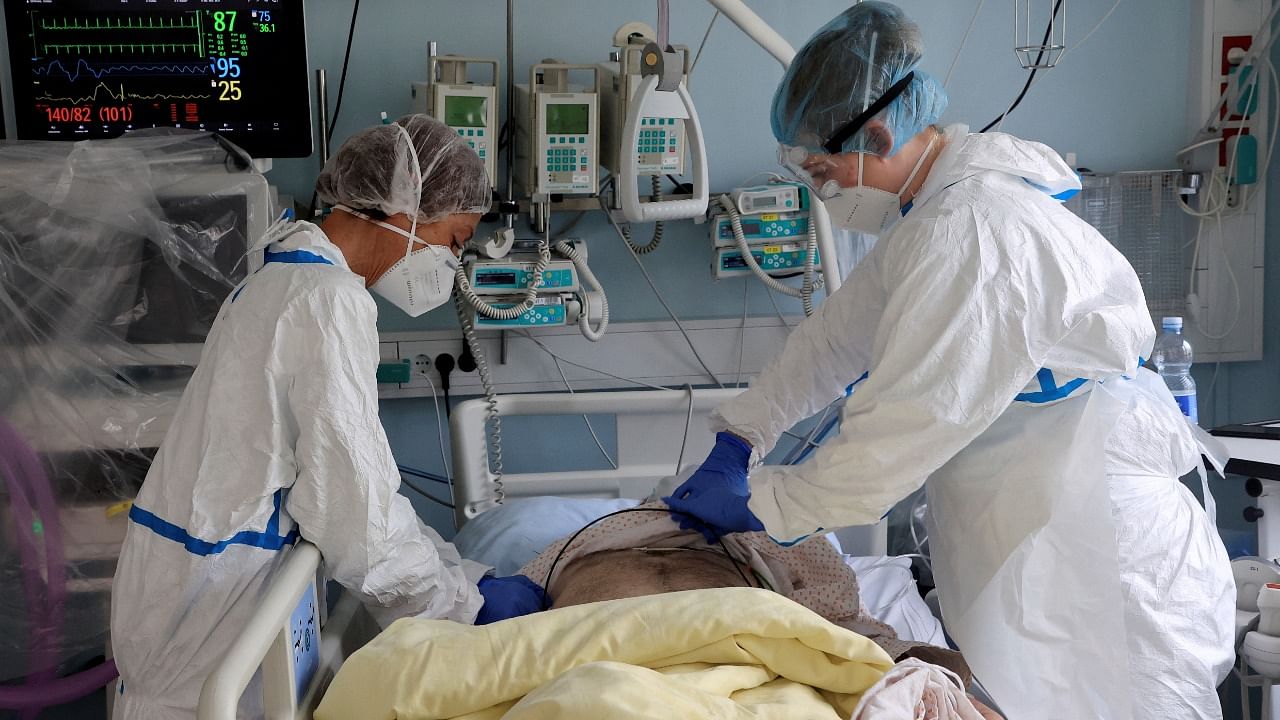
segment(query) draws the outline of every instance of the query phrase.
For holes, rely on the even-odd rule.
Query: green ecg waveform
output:
[[[152,54],[186,52],[201,54],[204,50],[198,12],[192,12],[175,17],[136,16],[132,17],[40,18],[38,24],[33,22],[32,35],[42,35],[37,44],[42,55],[73,54]],[[172,33],[176,31],[189,31],[195,36],[184,42],[167,42],[138,40],[131,42],[107,42],[111,38],[77,37],[78,34],[99,32],[116,33],[121,31],[144,33]]]
[[[197,29],[197,23],[193,16],[189,22],[181,18],[172,18],[143,16],[135,18],[129,18],[122,22],[118,17],[113,20],[109,18],[87,18],[82,21],[78,18],[49,20],[41,19],[39,29],[53,31],[86,30],[144,30]]]

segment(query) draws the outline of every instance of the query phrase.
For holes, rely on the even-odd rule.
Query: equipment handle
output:
[[[686,121],[686,136],[693,164],[693,198],[641,203],[637,179],[638,153],[634,150],[638,144],[641,127],[640,121],[649,98],[655,91],[660,78],[656,75],[649,75],[642,78],[631,106],[633,111],[627,117],[622,136],[627,144],[621,153],[618,181],[618,191],[624,216],[630,222],[657,222],[701,217],[706,214],[709,199],[707,159],[701,126],[696,110],[686,87],[682,84],[675,90],[688,115]]]

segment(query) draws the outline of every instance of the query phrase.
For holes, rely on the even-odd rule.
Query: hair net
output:
[[[376,210],[389,215],[403,213],[417,218],[419,223],[431,223],[455,213],[485,213],[490,206],[491,190],[482,160],[452,129],[428,115],[415,114],[402,117],[393,124],[376,125],[356,133],[345,141],[323,170],[317,182],[317,194],[325,203],[346,205],[354,209]],[[408,147],[404,134],[396,125],[403,127],[412,140],[413,148]],[[419,167],[422,185],[418,194]]]
[[[920,29],[896,5],[871,0],[850,7],[815,33],[798,52],[775,93],[772,106],[772,129],[777,140],[784,145],[803,147],[814,152],[824,152],[821,145],[914,69],[916,75],[901,95],[876,116],[893,135],[893,147],[862,130],[843,142],[843,151],[891,156],[913,136],[937,121],[947,106],[947,97],[940,81],[916,69],[924,52]]]

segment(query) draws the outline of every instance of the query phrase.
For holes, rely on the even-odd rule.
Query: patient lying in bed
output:
[[[856,577],[830,545],[819,540],[783,549],[758,532],[729,536],[710,546],[697,533],[680,531],[660,502],[592,524],[571,540],[561,540],[523,567],[529,577],[548,586],[554,610],[482,626],[418,619],[401,619],[346,660],[316,713],[317,720],[357,717],[414,717],[464,720],[518,720],[675,717],[774,718],[781,720],[908,720],[921,717],[974,720],[999,718],[967,700],[954,673],[908,657],[909,652],[963,665],[957,653],[901,641],[861,608]]]
[[[893,628],[872,618],[861,606],[856,574],[829,543],[820,537],[788,548],[773,543],[764,532],[727,535],[722,544],[708,545],[697,531],[679,529],[657,500],[587,526],[566,549],[567,539],[555,542],[520,571],[546,588],[553,607],[567,607],[586,603],[698,589],[747,586],[768,588],[816,612],[829,621],[870,638],[896,661],[914,658],[952,670],[967,684],[971,678],[968,667],[959,652],[927,644],[899,640]]]

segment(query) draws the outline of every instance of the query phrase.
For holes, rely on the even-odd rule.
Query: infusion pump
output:
[[[712,275],[718,279],[755,274],[752,264],[771,277],[786,277],[805,271],[812,238],[808,190],[801,185],[788,183],[772,183],[768,185],[734,189],[729,196],[740,214],[736,224],[755,263],[750,263],[744,254],[735,234],[734,219],[722,210],[710,216],[709,227],[714,249]],[[815,251],[815,270],[821,270],[823,259]]]
[[[545,202],[552,194],[573,195],[596,195],[600,161],[598,71],[595,65],[575,65],[553,62],[532,65],[529,83],[515,85],[517,117],[517,181],[523,191],[537,202]],[[568,74],[572,72],[591,72],[591,85],[569,85]]]
[[[492,59],[446,55],[430,57],[428,61],[428,81],[412,84],[413,111],[430,115],[450,127],[474,150],[483,162],[490,185],[496,187],[496,160],[498,152],[497,87],[499,80],[499,62]],[[491,68],[490,82],[468,82],[468,69],[474,65],[485,65]]]
[[[585,312],[590,321],[599,323],[602,291],[591,277],[584,283],[581,274],[586,263],[587,246],[579,240],[564,241],[579,262],[559,251],[552,252],[550,260],[544,264],[539,262],[539,240],[516,240],[510,254],[501,259],[471,258],[465,263],[465,272],[475,296],[483,302],[501,310],[515,307],[536,281],[538,287],[537,296],[530,308],[516,317],[502,318],[488,317],[476,310],[474,303],[467,303],[471,320],[477,329],[503,329],[559,326],[577,323]]]
[[[615,33],[614,44],[617,48],[609,63],[602,64],[601,95],[602,135],[605,151],[601,164],[614,173],[621,171],[621,153],[630,151],[638,156],[637,175],[684,175],[686,160],[686,123],[688,115],[676,93],[657,93],[650,102],[650,113],[641,118],[641,133],[633,147],[624,148],[630,141],[623,138],[625,124],[642,78],[642,53],[655,35],[653,29],[643,23],[633,22],[623,26]],[[681,85],[686,85],[689,61],[688,48],[675,46],[683,61]]]

